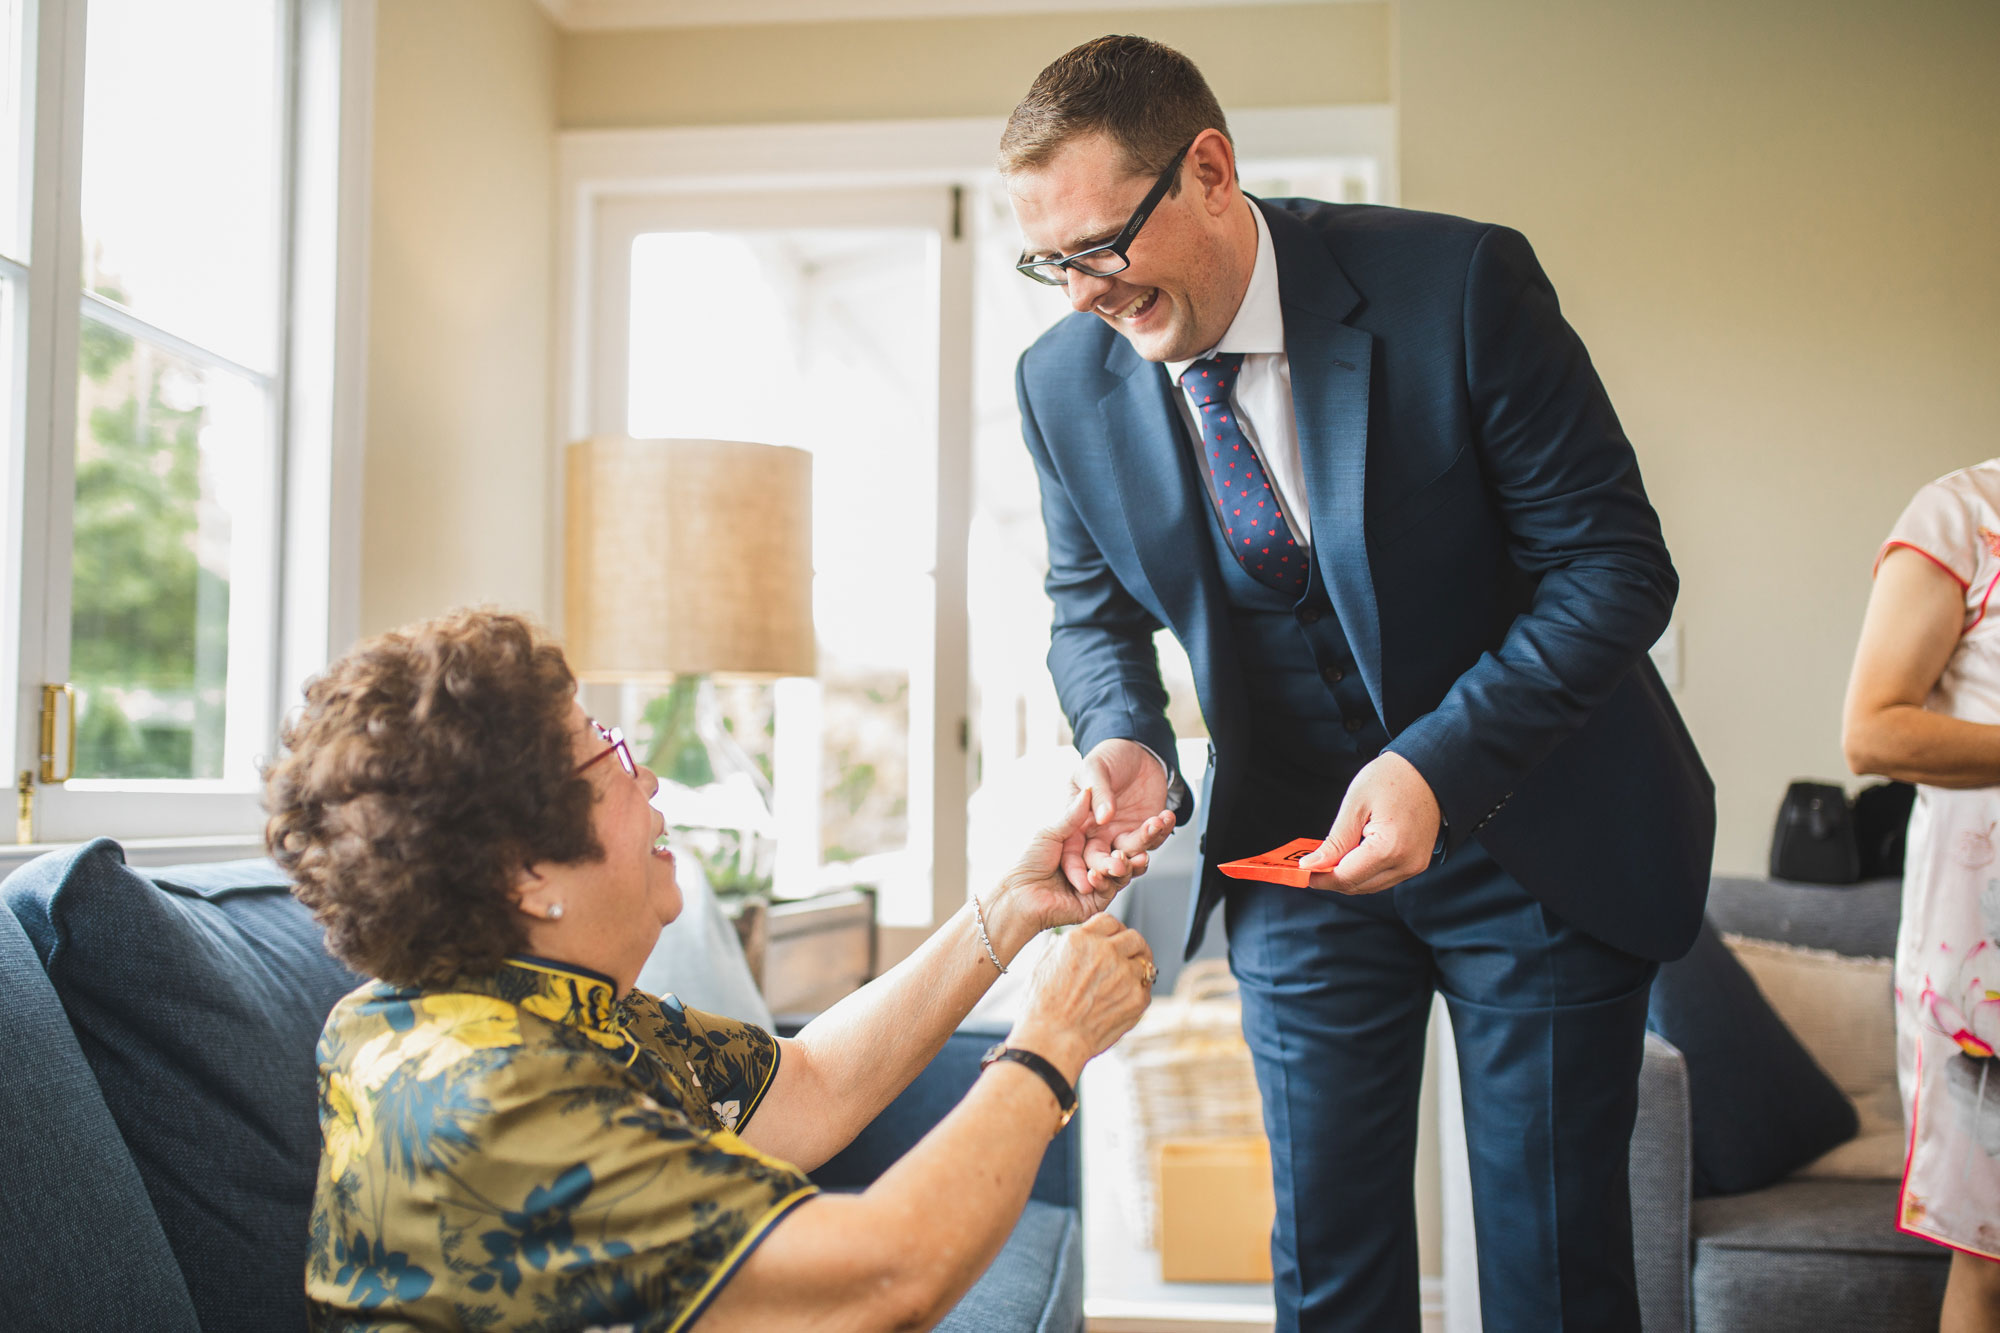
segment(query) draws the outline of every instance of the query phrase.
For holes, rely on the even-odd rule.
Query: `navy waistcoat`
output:
[[[1230,629],[1249,704],[1252,783],[1263,791],[1243,808],[1249,818],[1224,835],[1233,846],[1217,849],[1230,856],[1260,852],[1294,837],[1323,836],[1350,781],[1362,766],[1377,756],[1390,739],[1375,711],[1314,560],[1306,591],[1296,599],[1254,580],[1231,551],[1213,503],[1207,503],[1208,529],[1227,600]]]

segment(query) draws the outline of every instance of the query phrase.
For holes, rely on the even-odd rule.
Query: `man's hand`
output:
[[[1143,868],[1147,853],[1165,840],[1173,827],[1173,815],[1164,812],[1140,823],[1132,835],[1139,850],[1129,856],[1119,852],[1111,859],[1124,869],[1105,870],[1091,886],[1078,890],[1069,880],[1064,862],[1071,846],[1080,846],[1095,823],[1087,791],[1072,791],[1066,811],[1058,821],[1032,836],[1019,862],[1002,879],[987,901],[988,920],[996,935],[1013,939],[1016,924],[1024,929],[1015,944],[1048,927],[1081,923],[1104,911],[1137,871],[1130,868],[1135,862]]]
[[[1082,761],[1071,777],[1071,793],[1090,792],[1090,822],[1064,842],[1062,870],[1079,895],[1092,896],[1116,892],[1146,869],[1149,851],[1159,845],[1173,826],[1173,816],[1166,811],[1168,778],[1163,764],[1144,746],[1130,740],[1117,739],[1100,742]]]
[[[1416,768],[1400,755],[1387,751],[1364,767],[1350,785],[1322,847],[1299,860],[1299,868],[1312,872],[1310,888],[1359,895],[1387,890],[1429,867],[1441,825],[1441,812],[1431,788]]]

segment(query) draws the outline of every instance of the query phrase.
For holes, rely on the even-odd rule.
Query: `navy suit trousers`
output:
[[[1484,1327],[1489,1332],[1571,1329],[1603,1333],[1639,1330],[1631,1241],[1628,1159],[1653,962],[1608,946],[1566,923],[1536,901],[1473,840],[1441,864],[1385,893],[1354,897],[1252,882],[1233,883],[1225,906],[1231,967],[1241,986],[1245,1035],[1253,1053],[1271,1147],[1277,1210],[1272,1245],[1279,1332],[1414,1333],[1419,1329],[1418,1264],[1413,1178],[1426,1027],[1435,991],[1449,1006],[1461,1073]]]

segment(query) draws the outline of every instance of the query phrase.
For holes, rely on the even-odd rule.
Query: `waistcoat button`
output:
[[[1303,624],[1310,625],[1317,623],[1321,616],[1319,609],[1315,607],[1306,607],[1299,612],[1299,619]]]
[[[1346,731],[1350,733],[1358,732],[1364,725],[1363,719],[1355,716],[1349,716],[1343,724]]]
[[[1321,674],[1324,680],[1330,684],[1336,684],[1344,680],[1345,672],[1336,666],[1329,666],[1324,668]]]

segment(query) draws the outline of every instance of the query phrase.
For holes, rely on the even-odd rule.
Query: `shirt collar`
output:
[[[531,955],[519,954],[509,956],[493,980],[496,995],[537,1016],[575,1028],[595,1044],[623,1054],[635,1049],[622,1021],[622,1014],[612,979],[593,970]]]
[[[1191,364],[1219,352],[1281,354],[1285,351],[1283,319],[1276,260],[1267,220],[1255,202],[1245,197],[1256,225],[1257,247],[1251,278],[1233,321],[1217,344],[1193,359],[1165,362],[1170,377],[1175,383]]]

